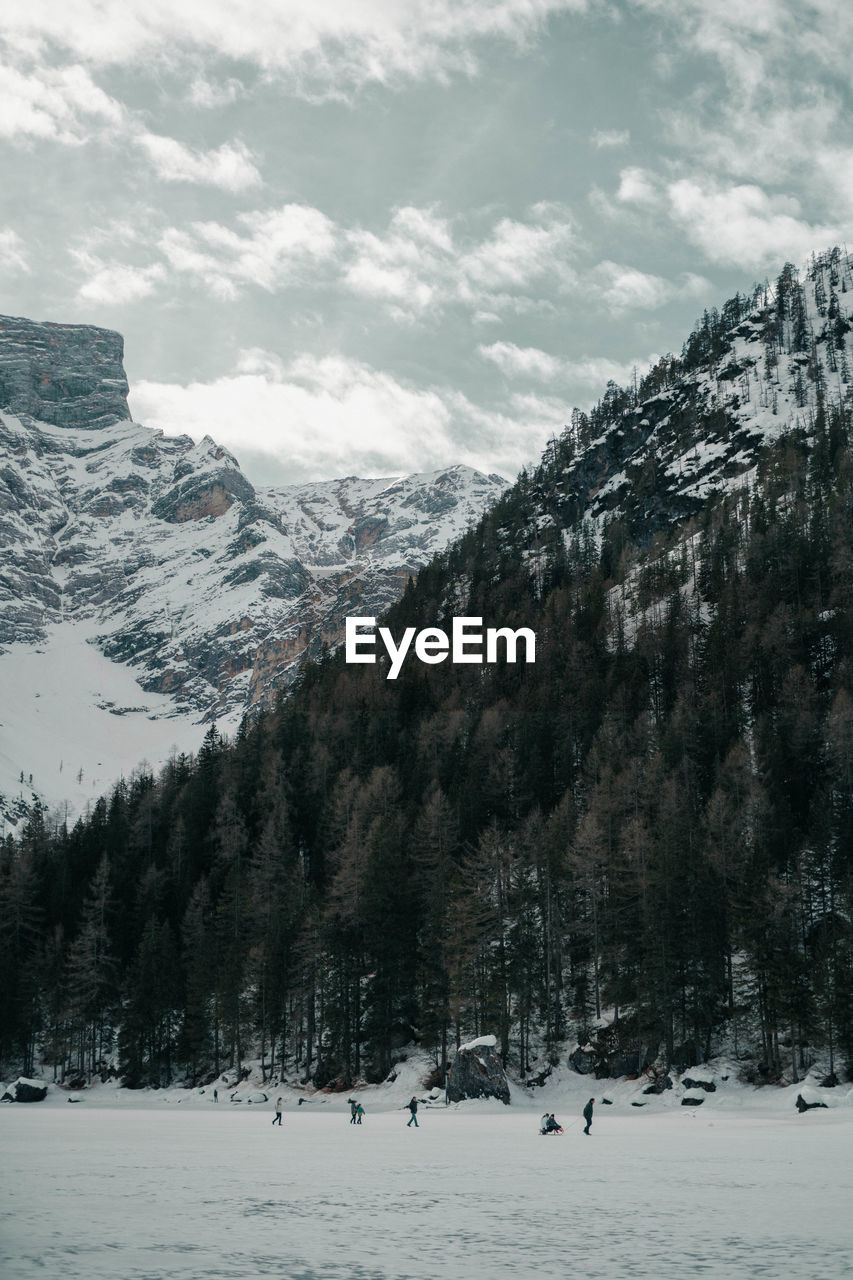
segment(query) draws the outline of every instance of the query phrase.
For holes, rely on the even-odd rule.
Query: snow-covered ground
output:
[[[93,645],[94,625],[68,622],[53,626],[41,645],[10,645],[0,665],[0,790],[10,802],[18,798],[30,803],[34,795],[72,820],[111,786],[145,762],[157,772],[173,751],[197,752],[208,726],[174,714],[174,705],[166,695],[143,691],[130,667],[109,660]],[[235,726],[225,722],[220,727],[225,733]]]
[[[842,1280],[853,1266],[850,1207],[853,1202],[853,1108],[847,1087],[822,1092],[831,1108],[799,1115],[792,1104],[799,1088],[755,1090],[721,1084],[698,1109],[680,1106],[680,1088],[636,1108],[638,1084],[593,1082],[568,1073],[529,1094],[514,1087],[512,1107],[482,1102],[421,1105],[418,1130],[406,1127],[405,1100],[418,1090],[414,1070],[403,1069],[393,1085],[355,1092],[367,1108],[363,1126],[350,1125],[347,1095],[315,1095],[300,1106],[296,1089],[273,1089],[266,1103],[233,1105],[222,1082],[217,1105],[208,1090],[129,1094],[107,1086],[73,1096],[53,1089],[44,1103],[0,1106],[0,1272],[6,1280],[52,1277],[79,1280],[235,1280],[274,1275],[281,1280],[503,1280],[510,1277],[582,1277],[588,1280],[781,1277],[785,1280]],[[590,1094],[612,1097],[612,1106],[597,1105],[591,1136],[582,1134],[581,1105]],[[536,1119],[547,1108],[567,1126],[563,1137],[540,1138]],[[274,1097],[285,1094],[284,1125],[272,1127]]]

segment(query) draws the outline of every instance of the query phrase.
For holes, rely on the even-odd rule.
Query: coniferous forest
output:
[[[630,392],[613,387],[589,419],[581,415],[465,538],[423,570],[385,621],[395,635],[464,615],[537,633],[536,665],[405,665],[394,682],[384,666],[347,666],[340,651],[305,667],[295,692],[225,741],[212,725],[196,758],[176,756],[157,777],[144,769],[122,781],[71,829],[39,810],[1,850],[0,1060],[30,1073],[43,1062],[62,1079],[116,1068],[130,1087],[207,1077],[256,1057],[270,1076],[287,1072],[320,1085],[382,1079],[412,1041],[433,1055],[438,1081],[458,1039],[493,1031],[506,1062],[520,1075],[539,1072],[567,1048],[594,1040],[604,1017],[629,1062],[686,1065],[727,1047],[751,1080],[796,1079],[819,1054],[839,1080],[853,1067],[853,485],[850,402],[818,391],[817,405],[764,452],[750,479],[668,518],[649,518],[655,460],[596,535],[564,480],[586,445],[625,411],[705,360],[755,303],[754,296],[701,324],[678,360],[665,360]]]

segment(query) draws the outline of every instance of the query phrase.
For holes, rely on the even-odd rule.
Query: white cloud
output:
[[[165,277],[166,272],[162,264],[157,263],[142,267],[114,263],[101,264],[91,258],[88,263],[83,262],[88,268],[90,274],[78,291],[78,299],[83,302],[92,303],[102,306],[120,305],[139,300],[152,294]]]
[[[215,296],[233,299],[246,284],[269,290],[298,281],[303,273],[330,259],[336,251],[336,229],[331,220],[318,210],[307,206],[289,204],[275,210],[246,212],[238,215],[239,232],[215,222],[195,222],[188,229],[168,228],[160,238],[159,246],[173,271],[194,278],[207,286]]]
[[[121,127],[126,117],[122,106],[97,86],[86,69],[78,65],[59,67],[37,66],[23,70],[8,63],[0,63],[0,137],[23,141],[46,139],[68,145],[81,145],[97,133]]]
[[[627,167],[620,172],[620,184],[615,198],[623,203],[652,207],[660,202],[659,185],[655,176],[648,171],[639,167]]]
[[[710,262],[758,270],[781,263],[786,259],[801,260],[816,248],[822,248],[845,239],[844,227],[812,224],[802,218],[799,202],[793,196],[769,195],[761,188],[751,184],[722,187],[684,179],[669,185],[668,193],[672,218],[691,242],[701,249]]]
[[[618,361],[603,356],[585,356],[578,359],[567,359],[554,356],[537,348],[522,348],[511,342],[498,342],[477,347],[479,354],[496,365],[508,379],[527,379],[565,386],[570,389],[573,404],[584,406],[597,400],[603,393],[609,380],[625,386],[633,379],[635,369],[643,373],[658,358],[654,353],[636,361]],[[550,412],[565,413],[565,401],[534,395],[532,402],[528,394],[513,396],[513,404],[519,409],[528,402],[551,406]]]
[[[729,85],[732,116],[772,107],[777,92],[781,101],[827,80],[827,73],[849,81],[849,57],[853,39],[853,8],[843,0],[812,0],[806,5],[797,0],[656,0],[628,0],[633,7],[652,16],[666,32],[670,45],[717,62]],[[725,104],[714,94],[714,106],[717,110]],[[791,75],[780,75],[781,66],[788,65]]]
[[[141,127],[136,116],[97,85],[87,69],[79,65],[51,66],[29,57],[19,66],[0,61],[0,137],[26,144],[44,140],[65,146],[81,146],[96,140],[127,139],[141,148],[162,180],[188,182],[216,186],[233,193],[261,183],[261,176],[247,147],[241,141],[224,143],[213,150],[197,152],[171,137],[157,135]]]
[[[537,348],[527,347],[523,348],[509,341],[498,341],[488,345],[479,345],[477,349],[480,355],[493,363],[508,377],[530,377],[544,381],[550,381],[562,377],[566,362]]]
[[[563,206],[533,205],[526,221],[503,218],[479,241],[459,225],[455,229],[433,209],[404,208],[394,211],[385,235],[361,229],[350,230],[345,239],[352,256],[344,268],[343,281],[353,292],[385,302],[395,319],[410,320],[438,314],[448,306],[461,303],[475,311],[479,322],[494,322],[502,310],[521,312],[548,308],[550,304],[539,296],[545,279],[567,288],[576,278],[566,259],[575,244],[575,231]]]
[[[627,145],[630,141],[630,130],[603,130],[595,129],[591,136],[592,143],[598,149],[604,149],[619,148]]]
[[[153,3],[149,0],[128,0],[104,5],[103,0],[32,0],[3,14],[7,37],[19,44],[43,41],[66,49],[76,58],[95,65],[136,65],[142,59],[173,59],[182,52],[217,56],[252,63],[270,74],[284,75],[307,94],[338,96],[369,83],[393,84],[408,80],[443,79],[451,72],[470,74],[476,69],[475,52],[480,41],[495,37],[519,46],[541,32],[552,14],[585,11],[588,0],[328,0],[308,6],[303,0],[240,0],[182,0],[178,3]]]
[[[213,81],[200,74],[192,81],[187,94],[187,99],[194,106],[201,109],[213,109],[228,105],[244,95],[245,90],[242,82],[235,78],[230,77],[222,81]]]
[[[208,434],[240,456],[241,451],[267,456],[287,466],[294,480],[347,475],[383,475],[442,466],[453,460],[487,470],[511,474],[542,447],[545,421],[527,414],[522,418],[478,405],[458,391],[444,387],[418,387],[364,363],[338,355],[300,355],[286,364],[270,352],[255,349],[242,353],[234,372],[210,382],[182,385],[142,382],[134,386],[132,396],[134,417],[169,434],[187,433],[196,438]]]
[[[29,273],[31,269],[29,261],[29,256],[22,240],[16,231],[10,228],[1,228],[0,233],[0,270],[9,274],[18,273]]]
[[[678,154],[669,164],[668,183],[680,178],[731,209],[736,226],[725,229],[715,214],[699,215],[703,226],[694,237],[712,260],[754,269],[785,256],[799,256],[853,225],[853,151],[849,138],[849,64],[853,38],[853,7],[842,0],[816,0],[806,6],[793,0],[629,0],[633,6],[666,29],[670,61],[674,69],[685,55],[706,60],[700,75],[692,67],[693,89],[662,110],[663,138]],[[642,187],[632,194],[630,173],[620,199],[653,208],[663,184],[653,179],[644,202]],[[789,205],[787,197],[765,195],[763,188],[799,193],[803,205]],[[718,250],[710,246],[712,221],[720,227],[722,238]],[[764,253],[755,236],[767,235]],[[690,199],[677,199],[676,213]]]
[[[508,315],[555,316],[566,295],[581,295],[617,315],[627,310],[655,310],[672,301],[710,294],[712,287],[707,278],[688,272],[673,280],[607,260],[584,270],[573,264],[578,251],[575,230],[564,209],[539,204],[528,211],[528,222],[504,217],[478,239],[458,219],[455,227],[434,208],[421,209],[409,206],[393,211],[386,233],[339,226],[316,208],[290,203],[278,209],[246,211],[238,215],[233,226],[210,220],[165,228],[155,242],[171,277],[199,283],[217,298],[230,301],[252,286],[269,292],[297,286],[324,288],[342,287],[360,297],[381,303],[395,320],[407,322],[435,320],[450,308],[466,308],[477,325],[497,324]],[[136,268],[127,275],[127,289],[151,290],[166,276]],[[78,260],[91,274],[102,269],[104,262],[89,263],[78,249]],[[103,250],[103,240],[82,245],[82,253]],[[99,286],[91,282],[84,287],[90,297]],[[110,273],[114,278],[117,262],[110,263]]]
[[[347,243],[354,255],[344,271],[344,284],[354,292],[384,301],[401,319],[423,314],[446,297],[453,272],[455,253],[449,224],[431,210],[405,207],[393,212],[387,233],[384,237],[362,229],[347,232]]]
[[[147,155],[159,177],[167,182],[188,182],[214,186],[234,193],[261,183],[261,176],[253,161],[252,154],[242,142],[226,143],[214,150],[199,152],[191,150],[175,139],[145,132],[139,134],[135,140]]]
[[[460,289],[473,295],[480,289],[488,293],[510,289],[524,290],[534,282],[548,276],[566,285],[574,280],[574,275],[565,258],[576,243],[575,229],[565,216],[555,218],[547,207],[540,206],[531,210],[535,221],[523,223],[509,218],[500,219],[490,237],[460,259],[459,267],[464,279]]]
[[[708,280],[692,273],[684,273],[677,284],[655,274],[609,261],[603,261],[594,268],[590,275],[590,283],[601,302],[615,313],[633,309],[654,310],[677,298],[685,298],[706,295],[713,289]]]

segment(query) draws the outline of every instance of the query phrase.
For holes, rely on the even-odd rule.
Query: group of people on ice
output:
[[[554,1113],[543,1113],[540,1122],[540,1134],[544,1135],[553,1133],[560,1134],[564,1132],[563,1128],[556,1119]],[[591,1097],[584,1108],[582,1113],[585,1123],[584,1134],[589,1135],[593,1117],[593,1108],[595,1099]]]
[[[540,1134],[547,1134],[554,1133],[563,1134],[564,1130],[555,1117],[554,1113],[543,1113],[540,1122]],[[365,1112],[363,1106],[356,1100],[350,1098],[350,1106],[351,1116],[350,1123],[360,1125]],[[583,1118],[587,1122],[583,1132],[589,1135],[593,1117],[594,1098],[590,1098],[583,1110]],[[417,1113],[419,1104],[417,1097],[413,1096],[406,1107],[411,1113],[407,1128],[413,1124],[418,1127]],[[283,1100],[280,1096],[276,1101],[272,1123],[281,1126],[282,1122]]]

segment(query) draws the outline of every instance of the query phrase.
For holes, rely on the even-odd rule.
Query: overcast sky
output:
[[[700,311],[816,250],[853,236],[853,6],[846,0],[323,0],[4,0],[0,25],[0,312],[45,320],[95,323],[123,332],[134,418],[170,432],[208,433],[234,451],[254,483],[394,473],[463,462],[511,477],[580,406],[682,342]]]

